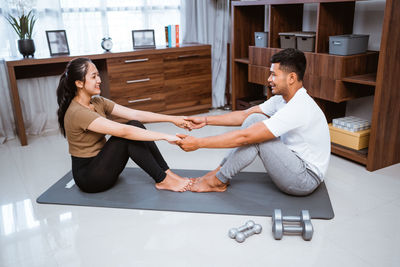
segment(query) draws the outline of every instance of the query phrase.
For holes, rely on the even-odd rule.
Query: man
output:
[[[196,192],[225,191],[231,178],[252,162],[259,156],[272,180],[281,191],[293,195],[307,195],[313,192],[323,180],[329,163],[330,155],[330,139],[328,126],[324,114],[315,102],[308,94],[302,83],[303,78],[306,67],[306,60],[303,52],[295,49],[285,49],[272,56],[271,61],[270,75],[268,81],[274,96],[262,104],[243,111],[237,111],[222,115],[205,117],[191,117],[186,119],[191,122],[193,128],[200,128],[206,125],[237,126],[242,125],[241,129],[216,136],[197,138],[181,134],[177,135],[183,139],[176,143],[185,151],[193,151],[199,148],[234,148],[216,169],[197,179],[190,189]]]

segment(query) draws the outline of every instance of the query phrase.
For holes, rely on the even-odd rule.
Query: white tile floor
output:
[[[70,160],[66,141],[58,134],[41,137],[29,137],[29,146],[21,147],[18,140],[12,140],[0,146],[0,267],[37,266],[192,266],[391,266],[400,266],[400,186],[400,164],[370,173],[364,167],[332,155],[326,182],[336,216],[333,220],[313,220],[315,232],[312,242],[306,242],[297,236],[287,236],[276,242],[271,235],[271,218],[259,217],[170,212],[49,205],[40,205],[35,202],[36,198],[70,169]],[[226,150],[203,150],[187,153],[165,142],[157,142],[171,168],[194,169],[213,169],[225,154]],[[239,244],[227,237],[228,229],[242,224],[251,218],[264,227],[260,235],[249,238],[245,243]],[[215,135],[230,129],[221,127],[208,127],[191,133],[196,136]],[[146,125],[151,129],[172,133],[184,132],[168,123]],[[245,171],[264,171],[261,162],[255,161]]]

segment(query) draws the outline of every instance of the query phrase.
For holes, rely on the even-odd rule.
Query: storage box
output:
[[[295,33],[297,48],[298,49],[304,52],[314,52],[315,44],[315,39],[316,33],[314,32],[297,32],[299,33]]]
[[[255,46],[258,47],[268,47],[268,32],[255,32]]]
[[[348,35],[329,36],[329,54],[340,55],[350,55],[364,53],[367,51],[368,45],[369,35],[365,35],[347,34]]]
[[[359,150],[368,147],[370,133],[370,129],[364,130],[357,132],[352,132],[338,128],[332,126],[332,124],[329,124],[329,128],[330,132],[331,142],[334,143],[347,147],[357,150]]]
[[[296,48],[296,39],[295,34],[298,32],[281,32],[280,34],[279,32],[280,40],[280,47],[283,48]]]

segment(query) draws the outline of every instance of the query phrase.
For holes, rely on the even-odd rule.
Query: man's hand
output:
[[[185,152],[193,151],[197,150],[199,148],[198,139],[192,136],[190,136],[182,134],[177,134],[176,136],[182,139],[177,141],[176,140],[176,144],[180,146],[182,150],[187,151]]]
[[[205,126],[206,124],[206,117],[186,117],[185,120],[186,121],[189,123],[191,129],[199,129]]]

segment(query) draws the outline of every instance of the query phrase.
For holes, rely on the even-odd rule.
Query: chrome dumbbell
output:
[[[273,228],[272,226],[272,231],[275,239],[279,240],[282,239],[283,235],[286,233],[298,234],[302,234],[303,239],[307,241],[311,240],[313,235],[313,227],[311,222],[311,218],[309,213],[307,210],[303,210],[300,216],[282,216],[281,210],[275,208],[272,218]],[[283,222],[298,222],[300,225],[284,225]]]
[[[255,224],[254,221],[250,220],[246,222],[246,224],[241,226],[237,228],[231,228],[228,233],[228,236],[233,239],[235,239],[236,235],[241,232],[248,230],[254,227]]]
[[[259,224],[255,224],[253,228],[250,229],[243,232],[239,232],[236,236],[236,238],[235,238],[237,242],[241,243],[245,241],[247,237],[252,236],[252,235],[261,233],[262,229],[261,225]]]

